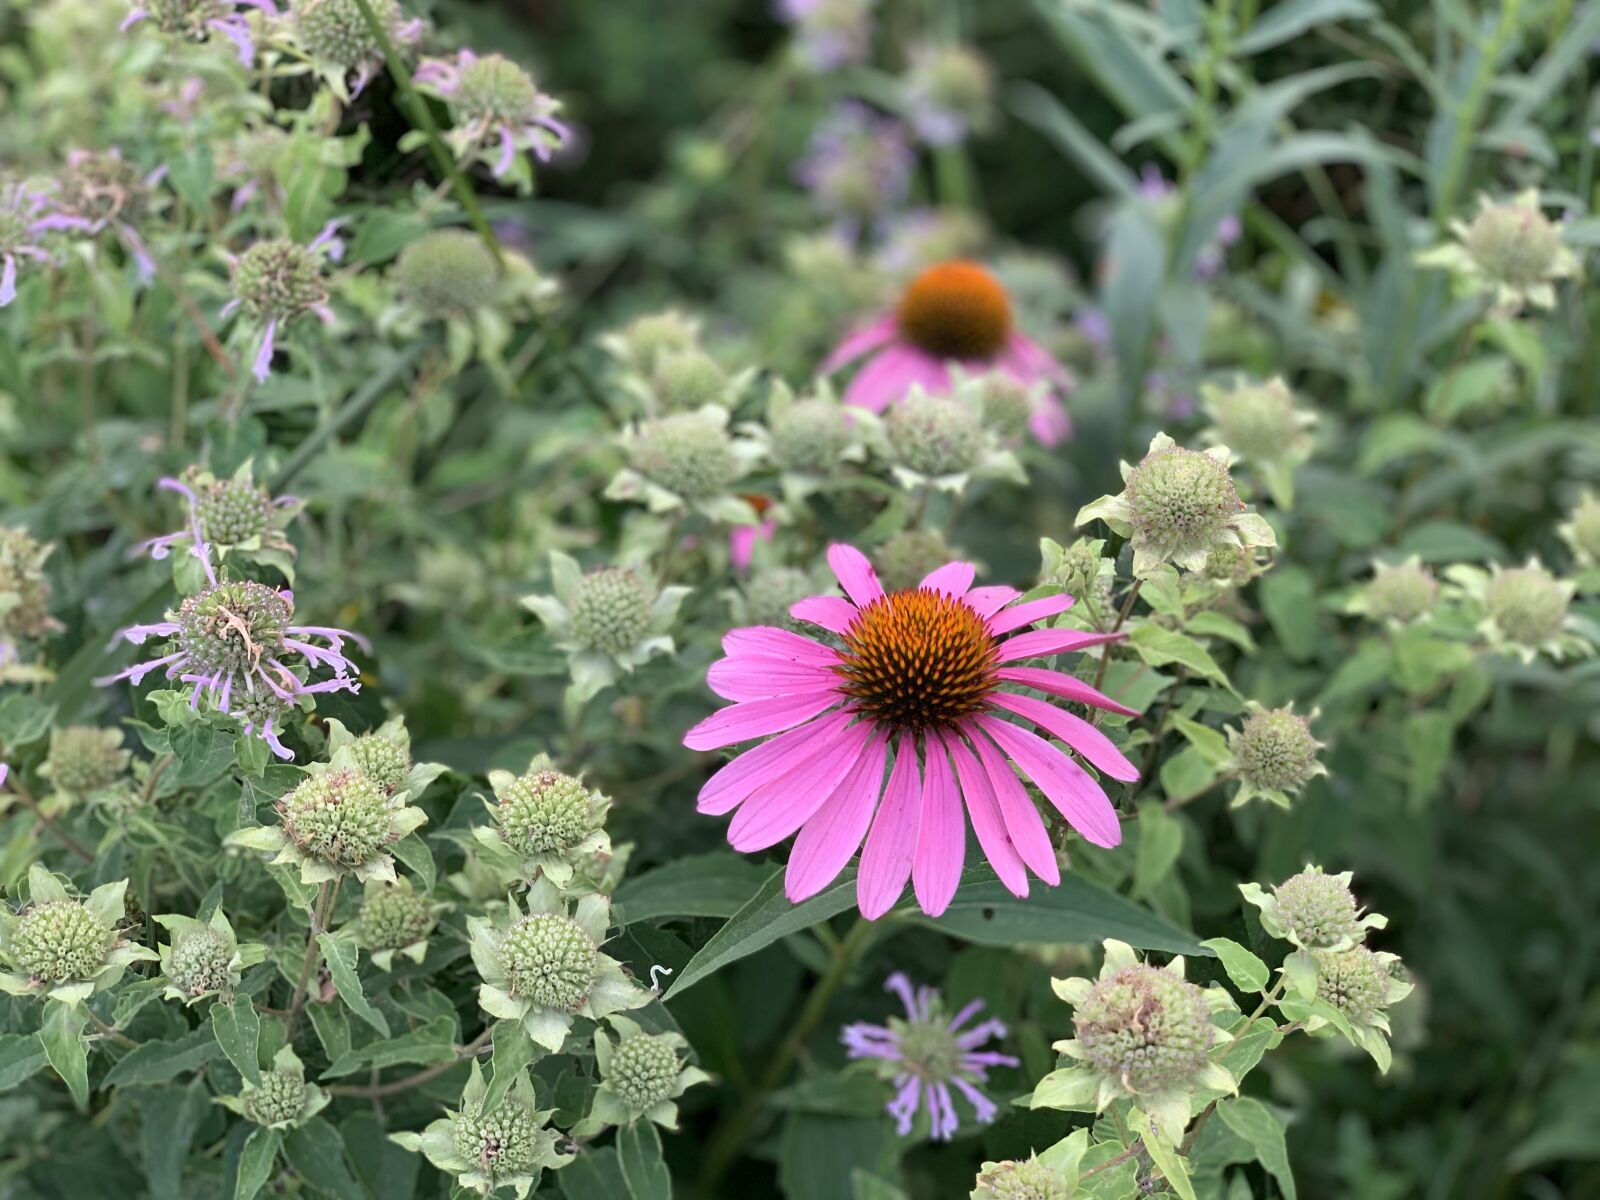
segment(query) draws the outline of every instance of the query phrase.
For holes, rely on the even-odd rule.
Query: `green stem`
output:
[[[126,1047],[136,1048],[140,1043],[124,1034],[119,1030],[107,1024],[99,1017],[85,1004],[83,1009],[90,1021],[102,1035]]]
[[[843,984],[856,957],[874,930],[874,924],[860,917],[834,950],[827,970],[814,988],[789,1034],[758,1079],[754,1091],[737,1106],[732,1116],[719,1124],[709,1140],[704,1168],[700,1180],[700,1191],[707,1196],[719,1196],[718,1185],[749,1139],[753,1126],[763,1113],[765,1097],[783,1082],[809,1036],[822,1019],[835,994]]]
[[[1469,160],[1480,114],[1488,95],[1505,42],[1515,32],[1523,0],[1503,0],[1494,29],[1481,53],[1471,85],[1456,113],[1457,122],[1452,142],[1440,176],[1433,208],[1434,220],[1441,224],[1453,214]]]
[[[408,1076],[383,1083],[375,1082],[365,1086],[347,1085],[330,1085],[326,1089],[330,1094],[375,1099],[411,1090],[452,1069],[467,1059],[472,1058],[491,1041],[493,1025],[483,1031],[471,1042],[458,1048],[455,1058],[431,1066]]]
[[[319,885],[317,898],[309,914],[310,918],[306,950],[300,973],[289,1007],[286,1022],[287,1037],[292,1037],[307,998],[309,981],[320,953],[318,934],[324,931],[331,911],[333,898],[342,879],[336,879],[332,887],[326,881]]]

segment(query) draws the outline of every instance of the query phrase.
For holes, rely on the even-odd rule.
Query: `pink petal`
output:
[[[1125,633],[1095,633],[1070,629],[1043,629],[1020,634],[1000,644],[999,661],[1008,662],[1062,653],[1125,639]]]
[[[920,790],[915,749],[905,739],[899,745],[884,795],[862,853],[857,883],[858,905],[863,916],[874,921],[895,905],[909,880],[918,835]]]
[[[1139,716],[1138,711],[1124,706],[1081,680],[1061,672],[1041,668],[1009,667],[996,672],[1001,681],[1011,682],[1100,708],[1130,716]]]
[[[818,368],[818,375],[829,375],[850,362],[894,339],[898,331],[897,317],[891,313],[855,330],[846,336]]]
[[[786,896],[795,904],[819,891],[839,875],[860,846],[873,817],[883,784],[883,774],[887,751],[887,740],[875,734],[858,758],[851,772],[817,812],[805,822],[794,843],[785,876]]]
[[[703,786],[697,799],[697,811],[711,815],[725,815],[764,785],[781,776],[816,753],[818,744],[837,736],[854,717],[853,713],[842,711],[825,715],[816,721],[785,733],[737,757],[720,768]]]
[[[993,703],[1014,712],[1044,729],[1074,750],[1105,774],[1120,781],[1131,782],[1139,778],[1139,771],[1103,732],[1085,720],[1031,696],[1000,692],[990,697]]]
[[[949,390],[949,372],[945,364],[920,350],[901,343],[895,343],[883,351],[859,372],[846,390],[843,402],[881,412],[892,404],[901,402],[914,384],[920,384],[931,393],[943,393]]]
[[[790,615],[797,620],[807,622],[841,635],[847,631],[860,612],[853,604],[843,598],[835,596],[813,596],[800,600],[790,607]]]
[[[918,585],[919,589],[943,593],[954,598],[962,598],[970,590],[975,576],[975,568],[973,564],[964,562],[952,562],[929,573]]]
[[[722,644],[724,651],[731,657],[777,657],[800,664],[804,663],[826,667],[838,663],[838,653],[823,644],[789,631],[769,626],[755,626],[735,629],[725,634]]]
[[[1076,602],[1073,596],[1064,593],[1008,607],[989,620],[989,631],[996,636],[1064,612]]]
[[[840,681],[836,673],[828,669],[780,658],[751,656],[720,659],[710,665],[707,675],[707,684],[713,692],[726,699],[736,701],[750,701],[784,695],[799,695],[837,688]]]
[[[1008,341],[1007,354],[1036,378],[1050,378],[1070,388],[1073,384],[1073,377],[1068,369],[1030,338],[1018,332],[1014,332]]]
[[[822,691],[798,695],[781,695],[731,704],[701,721],[684,735],[683,744],[691,750],[706,751],[781,732],[807,721],[840,702],[840,696],[830,688]]]
[[[751,795],[736,813],[728,829],[728,843],[741,853],[766,849],[790,837],[818,811],[855,766],[867,741],[874,734],[873,726],[861,722],[819,744],[816,753],[787,773]]]
[[[863,608],[883,597],[884,591],[869,560],[858,549],[843,543],[833,543],[827,551],[827,560],[845,592],[858,608]]]
[[[968,814],[981,849],[1002,882],[1014,894],[1025,899],[1028,893],[1028,882],[1025,867],[1009,835],[992,786],[982,768],[966,745],[957,737],[940,734],[939,739],[952,758]]]
[[[1099,787],[1077,763],[1059,749],[1030,731],[994,717],[978,716],[975,720],[1003,751],[1018,763],[1072,827],[1093,844],[1111,848],[1121,843],[1122,832],[1116,811]]]
[[[1073,432],[1073,423],[1061,399],[1052,391],[1044,394],[1031,412],[1027,422],[1029,430],[1037,441],[1046,448],[1053,448],[1070,438]]]
[[[1016,589],[1005,586],[992,585],[972,589],[965,597],[968,604],[981,616],[987,618],[992,616],[1006,605],[1019,598],[1020,594]]]
[[[965,825],[962,815],[960,794],[947,756],[937,740],[930,739],[926,747],[921,813],[912,869],[913,888],[922,912],[937,917],[945,911],[957,888],[964,863]]]
[[[1011,841],[1022,861],[1049,886],[1059,885],[1060,875],[1055,850],[1038,809],[999,748],[972,723],[965,728],[982,764]]]

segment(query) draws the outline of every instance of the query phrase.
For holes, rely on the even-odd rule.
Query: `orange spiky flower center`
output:
[[[925,270],[910,283],[903,294],[896,314],[901,335],[921,349],[945,359],[978,360],[994,358],[1005,346],[1012,329],[1011,307],[1006,291],[994,274],[974,262],[958,260],[939,264]]]
[[[922,731],[951,725],[983,708],[998,685],[998,648],[983,619],[965,602],[931,590],[917,589],[887,594],[863,608],[843,636],[844,649],[838,670],[845,680],[842,691],[854,701],[854,707],[881,725],[896,730]]]

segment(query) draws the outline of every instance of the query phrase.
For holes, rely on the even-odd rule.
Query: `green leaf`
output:
[[[1175,802],[1185,801],[1205,791],[1216,780],[1218,772],[1194,746],[1187,746],[1164,761],[1159,771],[1159,778],[1162,789],[1169,799]]]
[[[42,737],[50,728],[56,713],[56,706],[42,702],[22,691],[13,691],[0,700],[0,742],[9,752],[26,746]]]
[[[1023,82],[1016,85],[1010,91],[1009,99],[1011,110],[1047,138],[1104,191],[1110,195],[1131,196],[1136,191],[1137,181],[1131,171],[1055,97],[1035,84]]]
[[[1270,978],[1270,970],[1264,961],[1239,943],[1227,938],[1214,938],[1201,943],[1214,952],[1221,961],[1231,981],[1242,990],[1248,993],[1259,993],[1265,991]]]
[[[774,871],[756,893],[707,941],[682,970],[662,998],[670,1000],[722,968],[760,950],[782,938],[804,930],[849,910],[855,903],[855,869],[850,868],[821,893],[795,906],[784,895],[783,868]]]
[[[309,1004],[305,1010],[330,1061],[336,1061],[349,1052],[353,1044],[349,1022],[344,1009],[338,1006],[322,1004]]]
[[[106,1074],[101,1086],[106,1087],[131,1083],[161,1083],[198,1068],[218,1056],[219,1051],[210,1031],[201,1026],[172,1041],[147,1041],[130,1051]]]
[[[501,1021],[496,1023],[493,1032],[491,1063],[491,1075],[484,1098],[484,1107],[491,1110],[499,1105],[519,1078],[542,1055],[542,1049],[533,1042],[522,1021]]]
[[[170,729],[170,740],[177,764],[172,773],[174,785],[180,788],[196,787],[213,781],[232,766],[235,761],[233,736],[202,722]]]
[[[628,1195],[634,1200],[670,1200],[672,1193],[671,1176],[662,1156],[661,1142],[654,1123],[646,1119],[618,1129],[616,1144],[621,1169]]]
[[[1271,7],[1257,19],[1234,46],[1238,54],[1252,55],[1297,37],[1318,25],[1346,19],[1361,19],[1381,16],[1381,11],[1369,0],[1285,0]]]
[[[89,1092],[87,1070],[87,1044],[83,1037],[87,1016],[81,1006],[69,1005],[56,1000],[47,1000],[39,1037],[50,1065],[66,1084],[76,1107],[81,1111],[86,1110]]]
[[[1177,861],[1183,846],[1183,826],[1166,812],[1159,802],[1145,801],[1139,804],[1138,840],[1136,849],[1134,879],[1131,894],[1135,897],[1147,897],[1169,872]]]
[[[1218,1102],[1217,1113],[1227,1126],[1252,1146],[1258,1162],[1275,1178],[1286,1200],[1296,1200],[1297,1193],[1287,1154],[1283,1124],[1275,1112],[1259,1101],[1248,1097]]]
[[[352,939],[328,933],[319,933],[316,939],[321,948],[336,990],[353,1013],[377,1030],[382,1037],[389,1037],[388,1021],[366,1000],[356,968],[358,959],[358,949]]]
[[[259,1047],[260,1023],[249,995],[235,994],[231,1005],[218,1000],[211,1005],[210,1016],[215,1041],[232,1064],[249,1083],[256,1085],[260,1084]]]
[[[279,1131],[258,1126],[253,1129],[244,1144],[238,1164],[233,1200],[252,1200],[266,1183],[274,1167],[281,1138]]]
[[[1472,526],[1449,521],[1426,521],[1413,526],[1404,533],[1396,547],[1396,554],[1402,556],[1418,555],[1425,563],[1495,560],[1505,555],[1505,546],[1501,541]]]
[[[9,1090],[18,1086],[44,1067],[47,1061],[45,1051],[38,1034],[2,1034],[0,1038],[0,1091]]]
[[[382,1068],[403,1064],[428,1065],[451,1061],[456,1057],[455,1040],[458,1030],[454,1016],[434,1019],[405,1034],[389,1039],[379,1039],[343,1054],[322,1073],[324,1078],[334,1078],[350,1074],[364,1067]]]
[[[1148,623],[1137,627],[1129,636],[1129,644],[1143,661],[1155,667],[1177,664],[1186,668],[1193,674],[1213,680],[1231,691],[1232,687],[1225,673],[1201,643],[1185,634]]]
[[[704,917],[731,918],[759,891],[767,875],[762,867],[746,858],[724,850],[674,861],[623,882],[612,901],[626,923],[676,917]]]
[[[1186,717],[1174,714],[1172,724],[1195,748],[1212,767],[1220,767],[1228,762],[1232,756],[1226,736],[1220,731]]]
[[[1152,1121],[1147,1114],[1144,1118],[1148,1128],[1141,1139],[1153,1162],[1165,1178],[1173,1191],[1184,1200],[1196,1200],[1196,1195],[1188,1173],[1186,1162],[1175,1146],[1169,1143],[1156,1129]]]
[[[140,1142],[150,1196],[177,1197],[184,1194],[181,1186],[183,1169],[200,1126],[208,1115],[214,1111],[204,1077],[196,1077],[183,1089],[153,1089],[143,1094],[140,1106]]]
[[[389,847],[395,857],[417,875],[423,892],[430,892],[435,885],[437,872],[431,849],[420,833],[413,833]]]
[[[880,1114],[863,1118],[825,1116],[806,1113],[792,1113],[784,1123],[779,1152],[777,1194],[788,1200],[844,1200],[852,1195],[857,1174],[891,1174],[895,1142],[892,1124]]]
[[[562,1194],[568,1200],[618,1200],[627,1195],[626,1184],[621,1168],[617,1149],[607,1146],[579,1156],[559,1172],[558,1178]]]
[[[341,1200],[366,1200],[366,1195],[352,1173],[346,1159],[343,1137],[335,1128],[319,1116],[288,1132],[283,1144],[285,1156],[293,1167],[308,1183]]]
[[[1287,655],[1296,662],[1305,661],[1314,654],[1320,637],[1316,625],[1315,585],[1309,573],[1299,566],[1281,565],[1260,579],[1259,587],[1260,603]]]

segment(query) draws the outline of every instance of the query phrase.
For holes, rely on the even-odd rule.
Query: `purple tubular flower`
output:
[[[894,118],[883,116],[861,103],[850,101],[839,104],[813,135],[807,154],[795,166],[795,176],[812,194],[818,208],[834,218],[836,231],[844,238],[854,241],[864,225],[876,222],[900,207],[909,195],[915,156],[905,126]]]
[[[454,125],[447,137],[458,157],[478,156],[489,165],[495,178],[504,178],[513,169],[518,151],[528,151],[543,163],[574,138],[571,128],[556,116],[562,104],[541,91],[525,70],[501,54],[479,55],[465,48],[452,59],[426,59],[419,65],[412,78],[418,87],[444,100],[450,108]]]
[[[151,21],[162,33],[191,42],[206,42],[213,33],[232,43],[241,64],[246,67],[253,65],[255,50],[252,32],[244,9],[257,9],[272,18],[279,14],[271,0],[191,0],[187,3],[171,3],[139,4],[132,8],[119,27],[123,32],[144,21]]]
[[[794,50],[807,69],[816,74],[828,74],[845,66],[864,62],[869,55],[874,24],[872,12],[875,0],[776,0],[774,7],[777,18],[794,27]]]
[[[16,284],[22,262],[26,260],[48,263],[52,258],[42,245],[42,237],[50,231],[80,227],[76,220],[52,211],[50,197],[20,182],[0,186],[0,308],[14,302],[17,293]]]
[[[980,1124],[994,1120],[998,1107],[975,1086],[986,1082],[990,1067],[1019,1065],[1015,1057],[980,1048],[991,1039],[1006,1036],[1005,1023],[992,1018],[964,1028],[984,1007],[983,1000],[974,1000],[948,1019],[938,990],[926,986],[914,989],[905,973],[895,972],[886,980],[885,989],[899,996],[907,1012],[906,1018],[890,1017],[887,1024],[853,1023],[840,1031],[849,1058],[877,1060],[881,1074],[892,1081],[896,1093],[886,1106],[902,1137],[911,1133],[918,1110],[928,1110],[933,1141],[949,1141],[955,1136],[959,1125],[951,1089],[965,1097]]]

